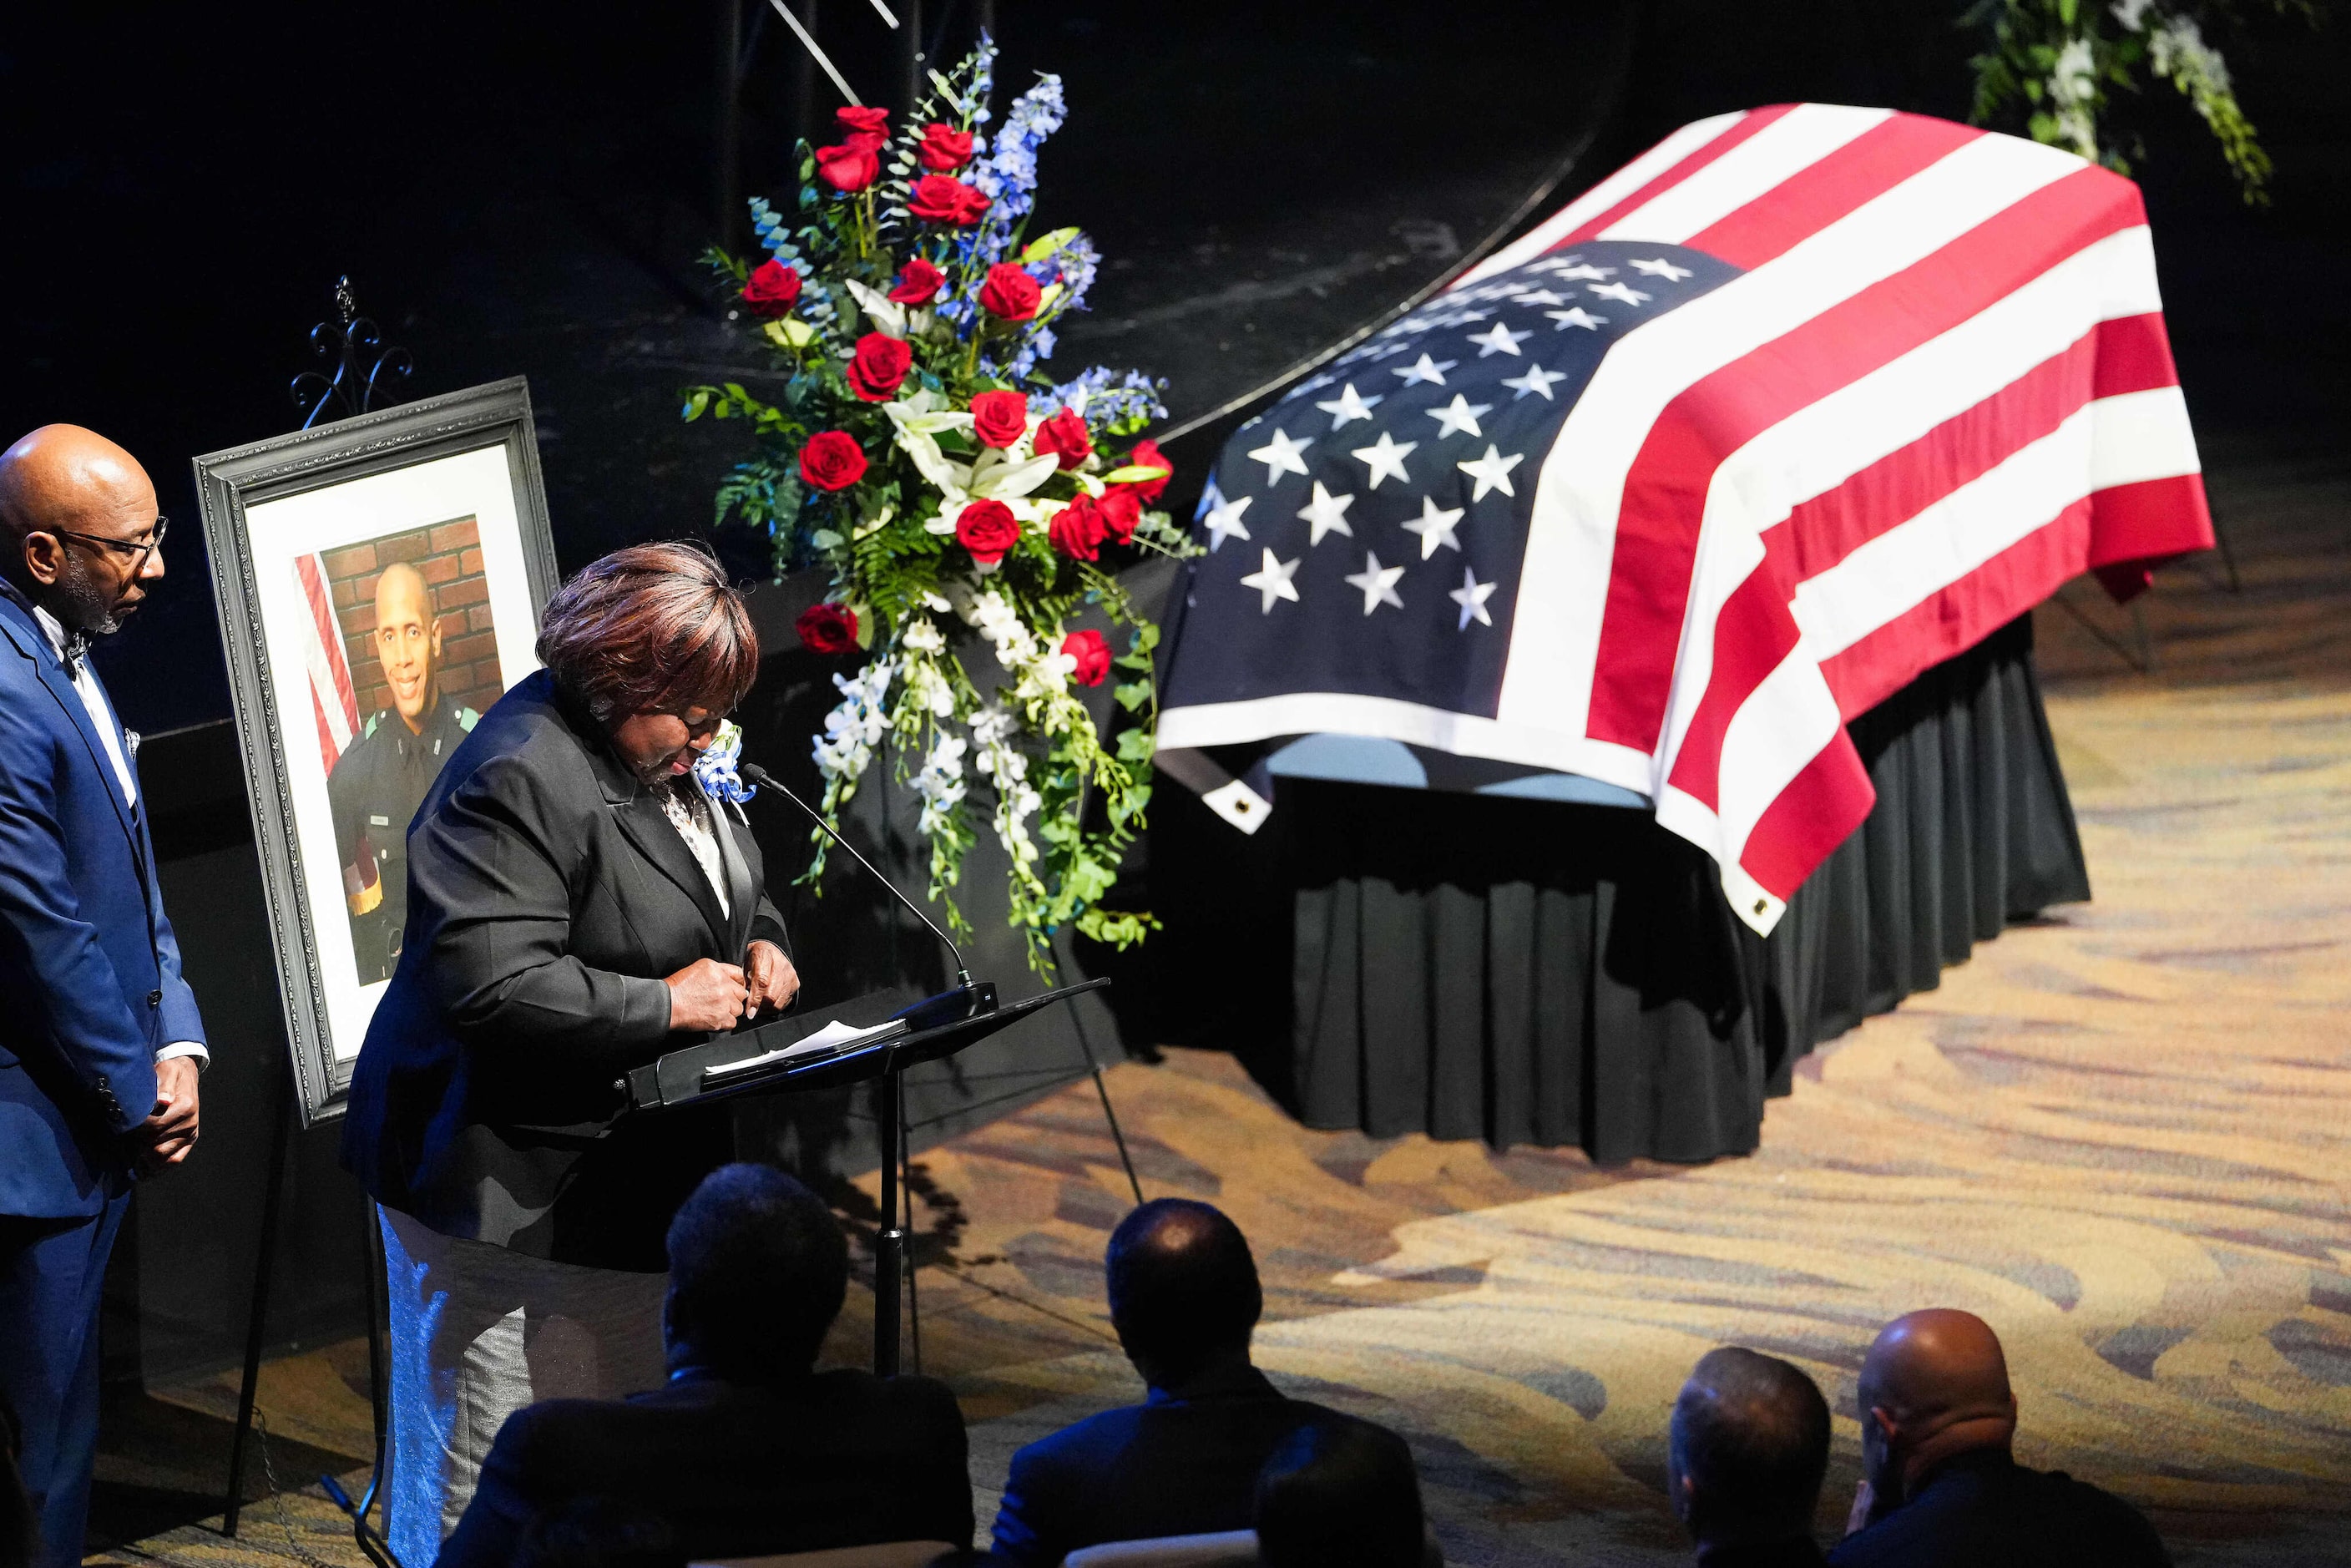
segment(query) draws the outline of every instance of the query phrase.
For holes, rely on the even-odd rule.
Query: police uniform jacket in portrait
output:
[[[404,945],[354,1067],[342,1159],[375,1199],[443,1233],[586,1267],[661,1271],[666,1223],[702,1176],[733,1156],[724,1106],[624,1119],[617,1082],[630,1070],[710,1036],[670,1030],[666,976],[704,958],[739,964],[750,939],[786,942],[781,919],[764,894],[761,853],[747,829],[724,810],[711,813],[729,894],[726,907],[660,801],[611,752],[593,721],[542,671],[520,682],[486,713],[430,790],[407,839],[408,911]]]
[[[405,840],[407,829],[444,765],[455,755],[480,716],[444,695],[426,711],[421,729],[413,733],[396,707],[386,706],[369,721],[360,737],[337,759],[328,783],[340,862],[346,869],[346,894],[360,981],[366,985],[390,977],[404,928],[406,903]],[[355,866],[368,873],[354,876]]]
[[[133,1179],[126,1139],[155,1104],[155,1056],[176,1042],[204,1043],[204,1028],[161,897],[141,789],[126,787],[92,712],[31,608],[14,590],[0,583],[0,1215],[61,1219],[95,1216]],[[129,770],[136,738],[122,731],[116,739]]]

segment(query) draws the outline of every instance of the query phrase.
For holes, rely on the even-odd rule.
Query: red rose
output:
[[[1080,685],[1091,686],[1100,685],[1108,675],[1112,663],[1110,650],[1102,633],[1093,630],[1082,630],[1066,635],[1060,650],[1076,661],[1071,678]]]
[[[976,436],[987,446],[1008,450],[1027,431],[1027,402],[1020,393],[1011,392],[990,392],[975,394],[970,406]]]
[[[875,181],[880,172],[878,147],[853,139],[849,144],[819,148],[816,156],[818,171],[826,183],[842,193],[852,193],[864,190]]]
[[[771,257],[753,269],[742,288],[741,298],[753,316],[770,319],[785,316],[802,290],[802,280],[798,271]]]
[[[900,274],[897,285],[886,295],[890,300],[912,307],[925,306],[932,300],[945,282],[944,275],[927,260],[917,257],[908,262]]]
[[[968,226],[975,225],[987,210],[989,199],[975,189],[945,174],[933,173],[915,180],[909,193],[908,210],[911,215],[924,222]]]
[[[857,397],[870,402],[886,402],[906,378],[911,365],[911,349],[904,341],[876,331],[860,338],[845,376]]]
[[[844,432],[828,431],[813,434],[800,455],[799,468],[801,479],[819,489],[836,492],[855,485],[867,472],[868,463],[855,439]]]
[[[1108,538],[1122,545],[1130,543],[1140,517],[1142,501],[1132,486],[1115,486],[1108,487],[1097,504]]]
[[[969,131],[956,130],[945,124],[934,122],[925,126],[916,153],[924,169],[944,173],[959,169],[971,160],[974,138]]]
[[[990,267],[979,296],[979,302],[990,314],[1008,321],[1024,321],[1034,318],[1041,298],[1041,287],[1024,269],[1013,264],[998,264]]]
[[[1093,449],[1082,418],[1064,408],[1042,421],[1034,440],[1034,450],[1040,454],[1051,452],[1059,455],[1061,469],[1067,471],[1081,466]]]
[[[834,112],[845,143],[852,145],[862,143],[876,150],[886,140],[888,110],[883,108],[843,107]]]
[[[1157,478],[1134,482],[1129,487],[1144,503],[1154,503],[1159,500],[1170,481],[1173,470],[1172,463],[1164,455],[1155,440],[1145,439],[1135,445],[1127,461],[1131,466],[1153,466],[1167,470],[1166,474]]]
[[[854,612],[844,606],[821,601],[809,608],[797,618],[795,627],[803,645],[812,652],[821,654],[835,654],[852,652],[857,647],[858,622]]]
[[[1050,520],[1048,533],[1053,547],[1071,559],[1091,562],[1097,559],[1099,548],[1105,536],[1104,522],[1092,497],[1081,495]]]
[[[990,498],[969,503],[957,517],[955,536],[979,565],[994,565],[1019,541],[1019,527],[1009,508],[1003,503]]]

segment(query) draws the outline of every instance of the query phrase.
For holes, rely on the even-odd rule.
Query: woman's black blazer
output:
[[[732,1156],[730,1125],[718,1110],[623,1118],[615,1080],[665,1052],[709,1037],[671,1030],[665,976],[705,957],[738,964],[754,936],[784,944],[782,921],[764,893],[762,855],[748,831],[716,811],[732,916],[654,797],[611,752],[592,722],[542,670],[518,684],[486,712],[444,768],[408,831],[408,915],[402,953],[354,1067],[342,1146],[343,1162],[377,1200],[443,1232],[565,1262],[651,1272],[664,1269],[666,1223],[700,1178]]]

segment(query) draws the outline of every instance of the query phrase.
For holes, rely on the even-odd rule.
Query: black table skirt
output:
[[[1926,674],[1850,726],[1879,794],[1871,817],[1799,891],[1772,936],[1760,939],[1731,915],[1708,858],[1635,810],[1284,779],[1269,826],[1246,839],[1172,785],[1159,790],[1143,887],[1167,928],[1143,952],[1090,965],[1114,975],[1126,1041],[1159,1040],[1227,1048],[1309,1126],[1583,1148],[1596,1159],[1698,1161],[1756,1147],[1767,1096],[1786,1092],[1794,1061],[1815,1044],[1925,988],[2010,920],[2089,895],[2085,866],[2032,666],[2029,617]]]

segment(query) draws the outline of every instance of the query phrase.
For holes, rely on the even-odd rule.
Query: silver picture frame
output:
[[[338,849],[328,782],[338,760],[360,746],[360,664],[350,654],[372,628],[373,598],[361,609],[362,565],[382,576],[375,556],[444,535],[461,546],[472,523],[472,554],[452,548],[467,577],[444,558],[418,563],[433,571],[434,701],[449,702],[442,615],[459,615],[458,637],[470,647],[466,690],[486,700],[530,672],[538,617],[559,581],[527,382],[517,377],[339,421],[193,459],[291,1058],[302,1125],[340,1114],[365,1024],[383,987],[366,980],[356,894],[321,908],[353,873]],[[359,563],[328,588],[325,562]],[[340,707],[317,706],[340,678]],[[451,611],[444,601],[460,591],[470,601]],[[404,834],[405,822],[378,830]]]

